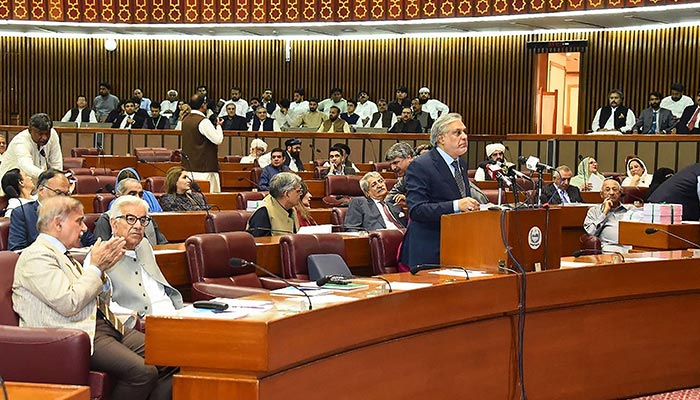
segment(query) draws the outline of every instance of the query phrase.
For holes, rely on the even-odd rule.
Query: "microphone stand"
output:
[[[542,168],[538,168],[537,173],[538,171],[537,192],[537,207],[542,207],[542,202],[543,182],[543,170]]]

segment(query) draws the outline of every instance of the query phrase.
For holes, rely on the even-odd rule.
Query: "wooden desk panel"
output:
[[[678,236],[695,243],[700,243],[700,225],[694,224],[656,224],[639,222],[623,221],[619,221],[619,243],[624,244],[631,245],[637,248],[647,249],[676,250],[692,248],[693,246],[670,236],[663,232],[657,232],[653,234],[645,234],[646,228],[654,228],[663,231],[667,231]]]
[[[304,180],[310,192],[314,198],[321,198],[326,195],[325,190],[325,180],[318,180],[315,179],[311,180]]]
[[[84,210],[84,213],[94,213],[94,200],[96,196],[96,194],[75,194],[70,196],[72,197],[80,201],[80,202],[83,206]]]
[[[137,168],[137,158],[134,156],[121,156],[117,155],[93,156],[86,155],[85,157],[86,167],[101,167],[110,168],[117,171],[128,167]]]
[[[238,192],[221,192],[219,193],[205,193],[207,203],[211,205],[217,207],[212,207],[213,209],[218,210],[238,210],[237,199]]]
[[[518,399],[517,343],[518,280],[511,274],[465,281],[437,278],[433,275],[386,274],[387,279],[438,283],[432,287],[325,306],[295,314],[271,311],[234,320],[151,317],[146,335],[147,363],[182,366],[175,379],[174,399],[227,398],[266,400],[297,398],[316,400],[338,397],[357,399],[429,398],[442,399]],[[695,311],[700,305],[700,261],[688,252],[646,254],[669,259],[655,262],[631,262],[610,267],[589,267],[528,274],[527,324],[524,347],[525,382],[529,398],[577,400],[623,398],[700,385],[700,364],[680,361],[700,352],[700,324]],[[188,335],[172,335],[172,331],[188,331]],[[304,338],[291,345],[290,338]]]
[[[221,162],[219,164],[219,170],[222,171],[246,171],[250,172],[253,169],[255,165],[253,164],[231,163]]]
[[[250,171],[220,171],[220,175],[222,190],[235,191],[249,191],[256,186],[251,181],[251,175]]]
[[[150,162],[146,163],[138,162],[136,169],[140,177],[144,180],[149,177],[154,176],[166,176],[168,170],[173,167],[183,165],[179,162]]]
[[[36,383],[12,382],[5,382],[8,399],[13,400],[90,400],[90,388],[86,386],[64,385]]]
[[[206,212],[202,211],[194,212],[175,212],[153,213],[149,215],[157,222],[160,231],[165,235],[169,242],[183,242],[189,237],[193,235],[205,232],[205,224]]]

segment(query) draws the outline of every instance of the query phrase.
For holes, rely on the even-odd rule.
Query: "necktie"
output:
[[[398,221],[396,219],[390,211],[388,207],[384,201],[380,202],[389,221],[394,224],[397,228],[403,228],[403,225]]]
[[[658,112],[653,112],[653,116],[652,123],[650,128],[649,133],[655,134],[657,131],[657,120]]]
[[[455,168],[455,173],[454,178],[460,193],[461,198],[463,198],[467,196],[465,183],[461,173],[461,170],[459,166],[458,160],[454,160],[451,165]]]
[[[695,111],[690,120],[687,126],[690,131],[691,131],[694,129],[698,116],[699,111],[700,113],[700,107],[696,107]]]
[[[111,324],[115,329],[123,335],[125,334],[125,328],[123,324],[109,308],[108,304],[103,301],[98,295],[97,298],[97,308],[107,322]],[[82,275],[82,267],[72,256],[67,250],[65,254],[71,262],[78,272],[79,275]],[[103,282],[104,280],[104,272],[103,274]]]
[[[567,191],[561,190],[560,191],[560,196],[562,200],[562,203],[570,203],[570,201],[566,192]]]

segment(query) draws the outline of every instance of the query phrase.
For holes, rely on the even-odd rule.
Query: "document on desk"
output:
[[[332,233],[332,225],[328,224],[321,225],[302,226],[296,234],[317,234]]]
[[[314,288],[294,286],[288,286],[283,288],[277,289],[270,291],[270,295],[285,296],[304,296],[303,292],[310,296],[316,296],[329,295],[333,293],[333,291],[319,288]]]
[[[272,301],[256,300],[237,299],[225,298],[216,298],[211,301],[214,301],[228,304],[230,308],[235,309],[243,310],[249,313],[258,313],[267,311],[273,308],[274,304]]]
[[[580,262],[566,261],[562,260],[561,262],[560,260],[560,268],[575,268],[591,266],[597,265],[594,263],[584,262]]]
[[[226,310],[220,311],[205,309],[194,308],[193,305],[189,305],[171,314],[161,314],[165,316],[175,316],[195,318],[227,319],[238,319],[246,316],[250,313],[244,309],[234,308],[230,308]]]
[[[435,271],[428,272],[431,274],[442,275],[457,277],[465,277],[465,270],[454,268],[447,269],[442,269]],[[466,269],[467,272],[470,278],[475,277],[483,277],[492,276],[492,274],[482,271],[474,270],[470,270]]]

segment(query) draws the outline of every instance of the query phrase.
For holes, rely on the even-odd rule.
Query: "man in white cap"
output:
[[[449,108],[447,105],[436,99],[430,99],[430,91],[428,87],[423,87],[419,89],[419,101],[422,105],[422,111],[430,114],[432,119],[435,120],[441,115],[449,114]]]
[[[497,163],[504,169],[509,166],[513,164],[506,161],[504,156],[505,148],[504,144],[498,143],[493,143],[486,146],[486,160],[480,164],[476,171],[474,178],[476,181],[480,181],[491,180],[491,179],[485,169],[487,164]]]

